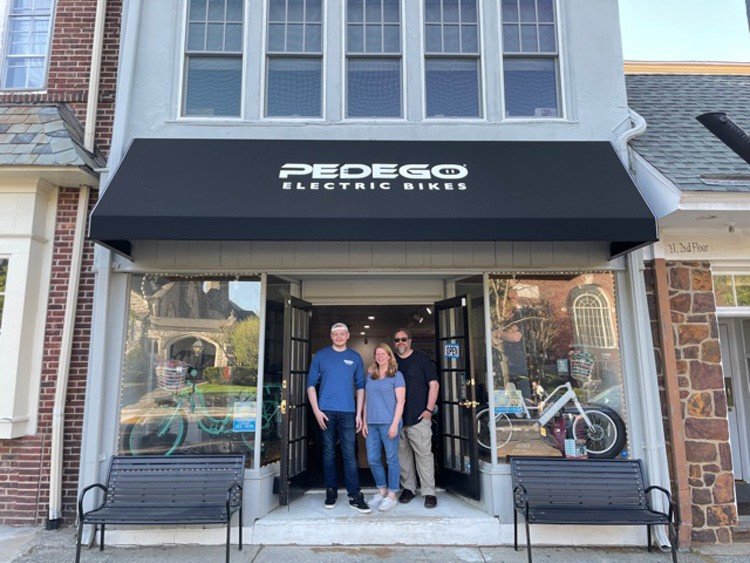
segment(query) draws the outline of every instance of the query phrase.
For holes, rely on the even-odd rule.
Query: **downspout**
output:
[[[633,170],[633,164],[629,144],[630,141],[644,133],[647,127],[645,119],[639,114],[630,108],[628,108],[629,119],[631,122],[631,127],[626,130],[616,138],[615,146],[620,155],[621,160],[630,172]]]
[[[50,454],[50,475],[47,529],[57,529],[60,525],[62,514],[62,486],[65,409],[74,334],[83,251],[85,239],[90,186],[80,186],[73,243],[70,263],[63,325],[62,330],[52,420],[52,432]],[[100,72],[107,0],[97,0],[97,9],[95,19],[84,135],[84,148],[93,155],[97,113]]]
[[[656,309],[662,353],[662,368],[667,406],[670,439],[672,446],[674,477],[677,496],[677,508],[681,523],[679,534],[681,546],[690,547],[692,535],[692,501],[689,487],[683,415],[679,388],[675,352],[675,345],[668,291],[668,282],[665,259],[657,257],[654,261],[654,272]]]

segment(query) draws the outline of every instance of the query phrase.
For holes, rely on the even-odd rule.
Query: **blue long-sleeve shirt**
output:
[[[363,361],[358,353],[350,349],[339,352],[330,347],[326,347],[317,352],[313,357],[307,379],[307,387],[315,387],[319,382],[318,400],[319,408],[324,411],[355,412],[354,390],[365,389],[365,377]]]

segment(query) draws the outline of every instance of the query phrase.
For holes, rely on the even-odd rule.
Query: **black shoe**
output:
[[[371,511],[369,505],[365,502],[363,494],[360,492],[355,496],[350,498],[349,503],[350,507],[356,510],[361,513],[370,513]]]
[[[437,505],[437,500],[436,496],[432,495],[425,495],[424,506],[429,509],[435,508]]]
[[[325,509],[333,509],[335,506],[337,498],[337,489],[333,488],[326,488],[326,499],[324,505]]]
[[[408,503],[415,498],[415,497],[414,493],[410,490],[406,489],[404,489],[399,497],[399,502],[404,504]]]

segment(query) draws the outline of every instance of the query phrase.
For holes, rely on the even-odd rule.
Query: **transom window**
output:
[[[243,19],[244,5],[243,0],[190,0],[188,12],[188,25],[186,41],[186,77],[184,107],[184,114],[188,116],[240,116],[241,108],[243,46]]]
[[[424,0],[426,115],[430,117],[481,117],[480,103],[481,93],[478,10],[477,0]]]
[[[716,306],[733,307],[750,307],[750,274],[718,274],[713,276],[714,290],[716,302]]]
[[[269,0],[267,30],[266,115],[272,117],[322,117],[322,66],[323,58],[322,43],[323,23],[322,0]]]
[[[558,50],[557,45],[554,0],[502,0],[503,67],[504,73],[505,115],[509,117],[558,117],[560,113],[558,86]]]
[[[53,4],[53,0],[12,0],[9,14],[2,87],[8,89],[40,89],[44,87],[48,55]]]
[[[347,52],[347,117],[402,117],[401,62],[401,17],[400,0],[347,0],[346,48]]]

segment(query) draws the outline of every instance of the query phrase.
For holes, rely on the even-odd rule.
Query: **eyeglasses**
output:
[[[411,339],[407,337],[403,337],[401,338],[394,338],[394,343],[405,342],[406,342]]]

